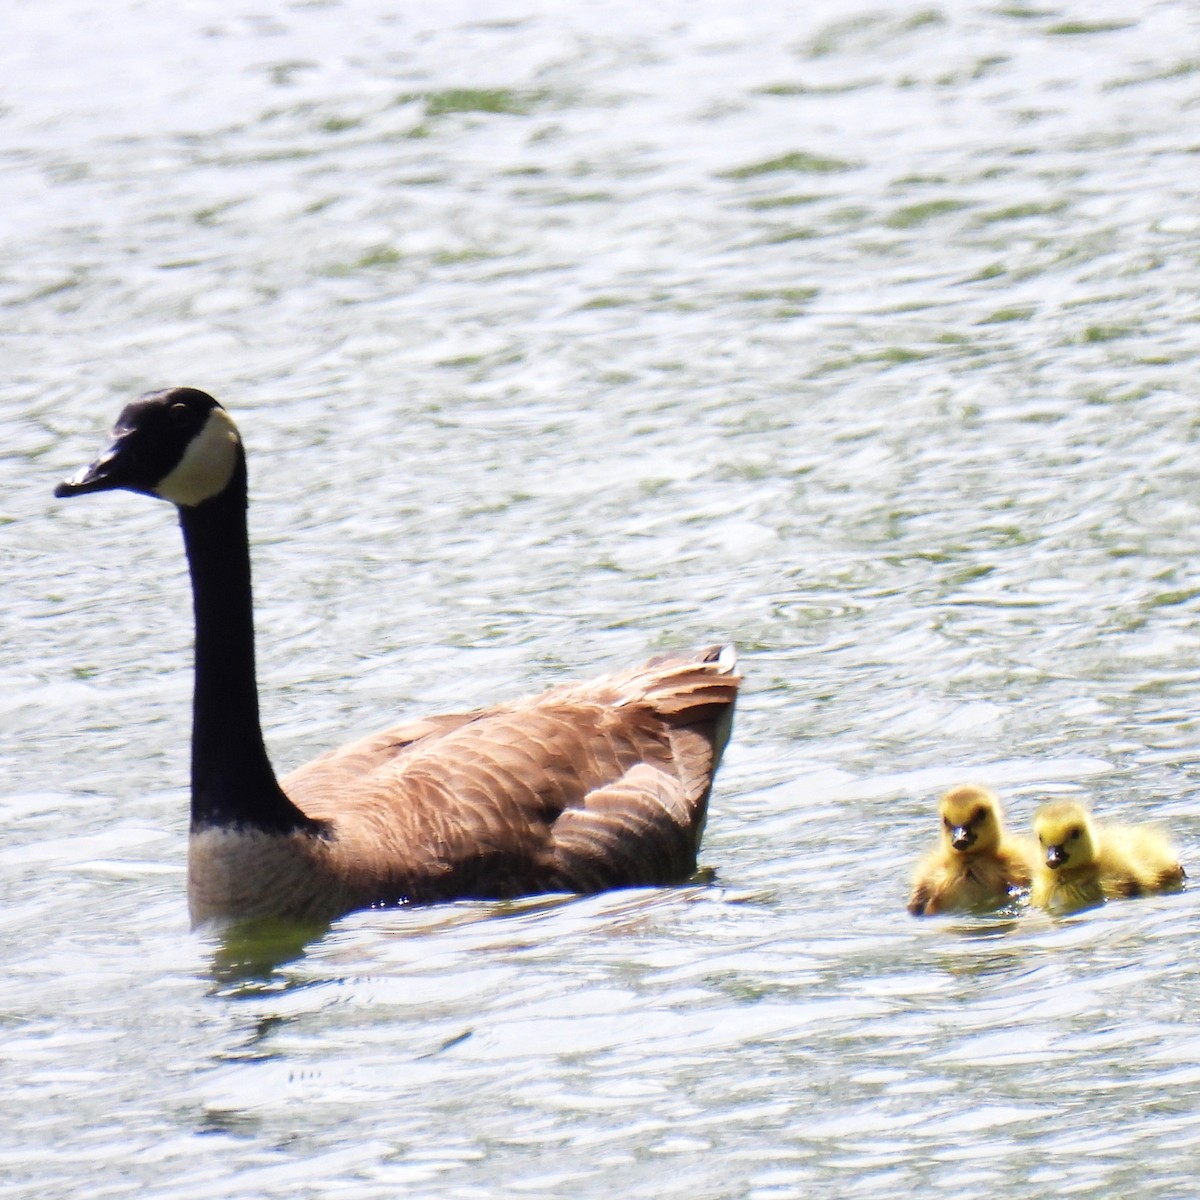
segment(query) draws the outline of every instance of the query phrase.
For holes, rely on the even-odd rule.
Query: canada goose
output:
[[[322,922],[363,907],[467,898],[504,898],[554,891],[582,893],[685,881],[694,870],[714,773],[730,733],[739,679],[732,647],[713,647],[692,656],[661,656],[631,670],[491,708],[434,716],[382,731],[325,754],[277,782],[261,734],[255,671],[245,455],[237,429],[224,408],[202,390],[176,388],[145,394],[121,411],[110,447],[96,461],[57,486],[56,497],[120,488],[168,499],[177,505],[191,576],[196,626],[188,890],[193,924],[219,919],[271,917]]]
[[[1000,802],[992,791],[972,785],[961,785],[945,793],[938,804],[942,824],[940,844],[921,858],[915,871],[908,911],[914,915],[931,915],[952,911],[979,911],[997,908],[1009,902],[1015,893],[1029,885],[1035,857],[1034,847],[1027,840],[1004,834]]]
[[[1031,902],[1054,913],[1068,913],[1099,905],[1109,898],[1131,898],[1146,894],[1177,890],[1183,886],[1185,872],[1167,837],[1153,826],[1099,825],[1082,804],[1074,801],[1059,801],[1044,806],[1035,814],[1034,827],[1042,851],[1034,878]]]

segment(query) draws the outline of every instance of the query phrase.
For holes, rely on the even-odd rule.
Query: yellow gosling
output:
[[[942,824],[940,844],[921,859],[914,873],[912,891],[907,910],[917,916],[959,911],[983,911],[1004,906],[1018,891],[1028,886],[1037,856],[1035,846],[1027,839],[1004,834],[1001,805],[996,795],[988,789],[965,784],[948,791],[938,803]]]
[[[1041,851],[1030,895],[1033,903],[1053,913],[1066,914],[1099,905],[1107,899],[1126,898],[1181,889],[1186,873],[1166,835],[1153,826],[1099,825],[1081,803],[1061,800],[1044,806],[1035,814],[1034,827]]]

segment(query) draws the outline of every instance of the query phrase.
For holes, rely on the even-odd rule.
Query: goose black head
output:
[[[228,487],[241,457],[240,437],[228,413],[207,393],[191,388],[174,388],[147,393],[125,407],[112,430],[112,445],[93,462],[58,485],[54,496],[62,497],[114,489],[123,489],[164,498],[182,507],[193,507],[222,493]]]

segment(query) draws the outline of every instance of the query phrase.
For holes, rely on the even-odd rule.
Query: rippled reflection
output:
[[[1164,819],[1194,864],[1200,583],[1195,576],[1195,13],[1179,0],[1114,13],[1033,6],[657,5],[450,5],[108,6],[53,0],[6,14],[0,142],[8,235],[0,244],[8,381],[0,406],[7,471],[0,509],[7,637],[0,639],[1,895],[6,1116],[0,1175],[12,1195],[140,1194],[144,1197],[307,1196],[789,1196],[1062,1194],[1191,1196],[1199,1131],[1195,889],[1059,920],[1026,911],[919,923],[903,907],[938,792],[966,778],[995,787],[1016,830],[1048,796],[1088,798],[1111,819]],[[664,891],[357,914],[327,929],[189,934],[184,893],[191,611],[177,531],[164,507],[116,495],[68,512],[51,487],[91,451],[128,395],[175,382],[206,387],[230,405],[249,446],[264,722],[280,770],[402,716],[511,696],[666,647],[736,639],[749,684],[713,801],[700,882]]]

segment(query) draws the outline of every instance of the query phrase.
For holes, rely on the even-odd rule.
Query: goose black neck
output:
[[[229,486],[217,496],[194,507],[180,507],[179,512],[192,583],[195,621],[195,671],[191,779],[191,823],[193,832],[207,828],[250,828],[278,834],[317,827],[287,799],[276,779],[265,748],[260,725],[255,663],[250,560],[246,513],[247,501],[245,461],[241,454]]]

